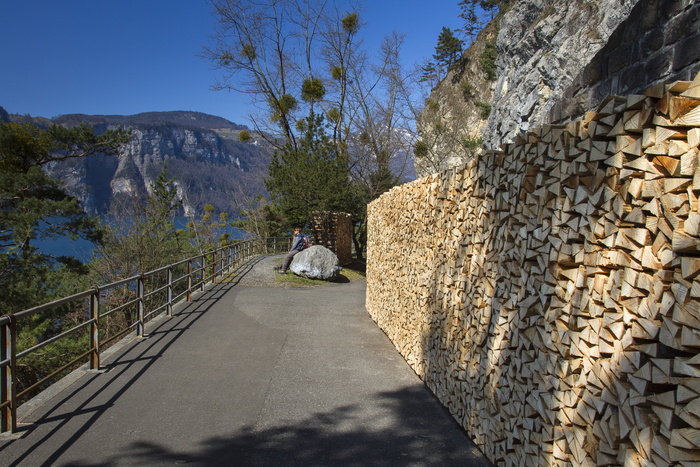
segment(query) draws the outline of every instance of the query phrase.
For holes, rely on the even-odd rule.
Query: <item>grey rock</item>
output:
[[[426,105],[417,122],[422,142],[430,142],[430,157],[416,158],[416,174],[423,176],[450,168],[460,167],[479,156],[482,150],[463,143],[481,140],[485,149],[499,149],[501,144],[511,142],[519,133],[549,122],[555,105],[595,56],[605,45],[618,26],[627,19],[634,6],[641,0],[602,0],[573,2],[569,0],[515,0],[508,11],[487,25],[463,56],[464,71],[452,70],[432,91],[430,97],[431,105]],[[495,44],[498,52],[495,81],[488,80],[480,64],[486,43]],[[487,121],[482,113],[486,108],[476,102],[490,104],[490,111]],[[472,90],[471,95],[464,95],[465,85]],[[628,59],[629,53],[620,52],[621,57]],[[582,111],[589,110],[586,105],[581,104]],[[561,104],[554,112],[561,111]]]
[[[639,0],[612,0],[573,2],[566,0],[518,0],[503,17],[497,43],[499,54],[496,64],[498,76],[489,120],[483,132],[483,141],[486,148],[497,149],[503,143],[512,141],[516,134],[548,122],[551,108],[573,80],[605,44],[617,26],[622,23]],[[502,121],[520,122],[516,125],[502,126]]]
[[[314,245],[302,251],[294,256],[289,269],[295,274],[299,276],[311,279],[326,280],[331,281],[336,279],[341,269],[338,258],[332,251],[321,245]]]

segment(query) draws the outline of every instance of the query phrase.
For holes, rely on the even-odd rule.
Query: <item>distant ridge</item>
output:
[[[70,126],[81,123],[96,125],[101,124],[121,125],[124,126],[131,124],[154,124],[177,125],[188,127],[211,129],[247,130],[247,126],[234,123],[224,118],[194,111],[164,111],[160,112],[146,112],[128,116],[120,115],[99,115],[69,114],[61,115],[52,119],[53,123]]]
[[[240,131],[249,129],[246,125],[237,124],[224,118],[196,111],[161,111],[145,112],[132,115],[99,115],[77,114],[65,114],[52,118],[25,115],[13,114],[0,106],[0,121],[5,122],[32,123],[40,127],[46,127],[52,124],[74,126],[79,124],[127,126],[135,124],[156,125],[175,125],[185,127],[215,130],[227,130]]]

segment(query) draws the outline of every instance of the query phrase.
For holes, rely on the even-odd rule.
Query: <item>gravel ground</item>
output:
[[[269,255],[256,257],[245,263],[230,276],[225,281],[247,286],[283,287],[286,285],[277,281],[275,275],[277,274],[275,270],[280,266],[282,258],[284,258],[285,254],[278,254],[276,255]]]

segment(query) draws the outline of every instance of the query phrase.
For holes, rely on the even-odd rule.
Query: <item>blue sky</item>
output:
[[[149,111],[193,110],[223,117],[240,124],[248,124],[248,96],[209,89],[219,75],[198,54],[204,45],[211,44],[215,18],[206,0],[0,0],[0,27],[3,37],[0,47],[0,105],[11,113],[48,117],[71,113],[128,115]],[[454,29],[460,26],[458,0],[389,0],[369,0],[365,5],[363,37],[369,49],[378,45],[382,37],[394,30],[407,34],[403,52],[404,65],[408,67],[432,56],[437,38],[443,26]]]

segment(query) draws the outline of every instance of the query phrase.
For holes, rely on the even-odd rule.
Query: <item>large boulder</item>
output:
[[[311,279],[326,280],[331,281],[336,279],[341,269],[338,258],[332,251],[325,247],[320,245],[314,245],[302,251],[294,256],[289,269],[295,274],[299,276]]]

